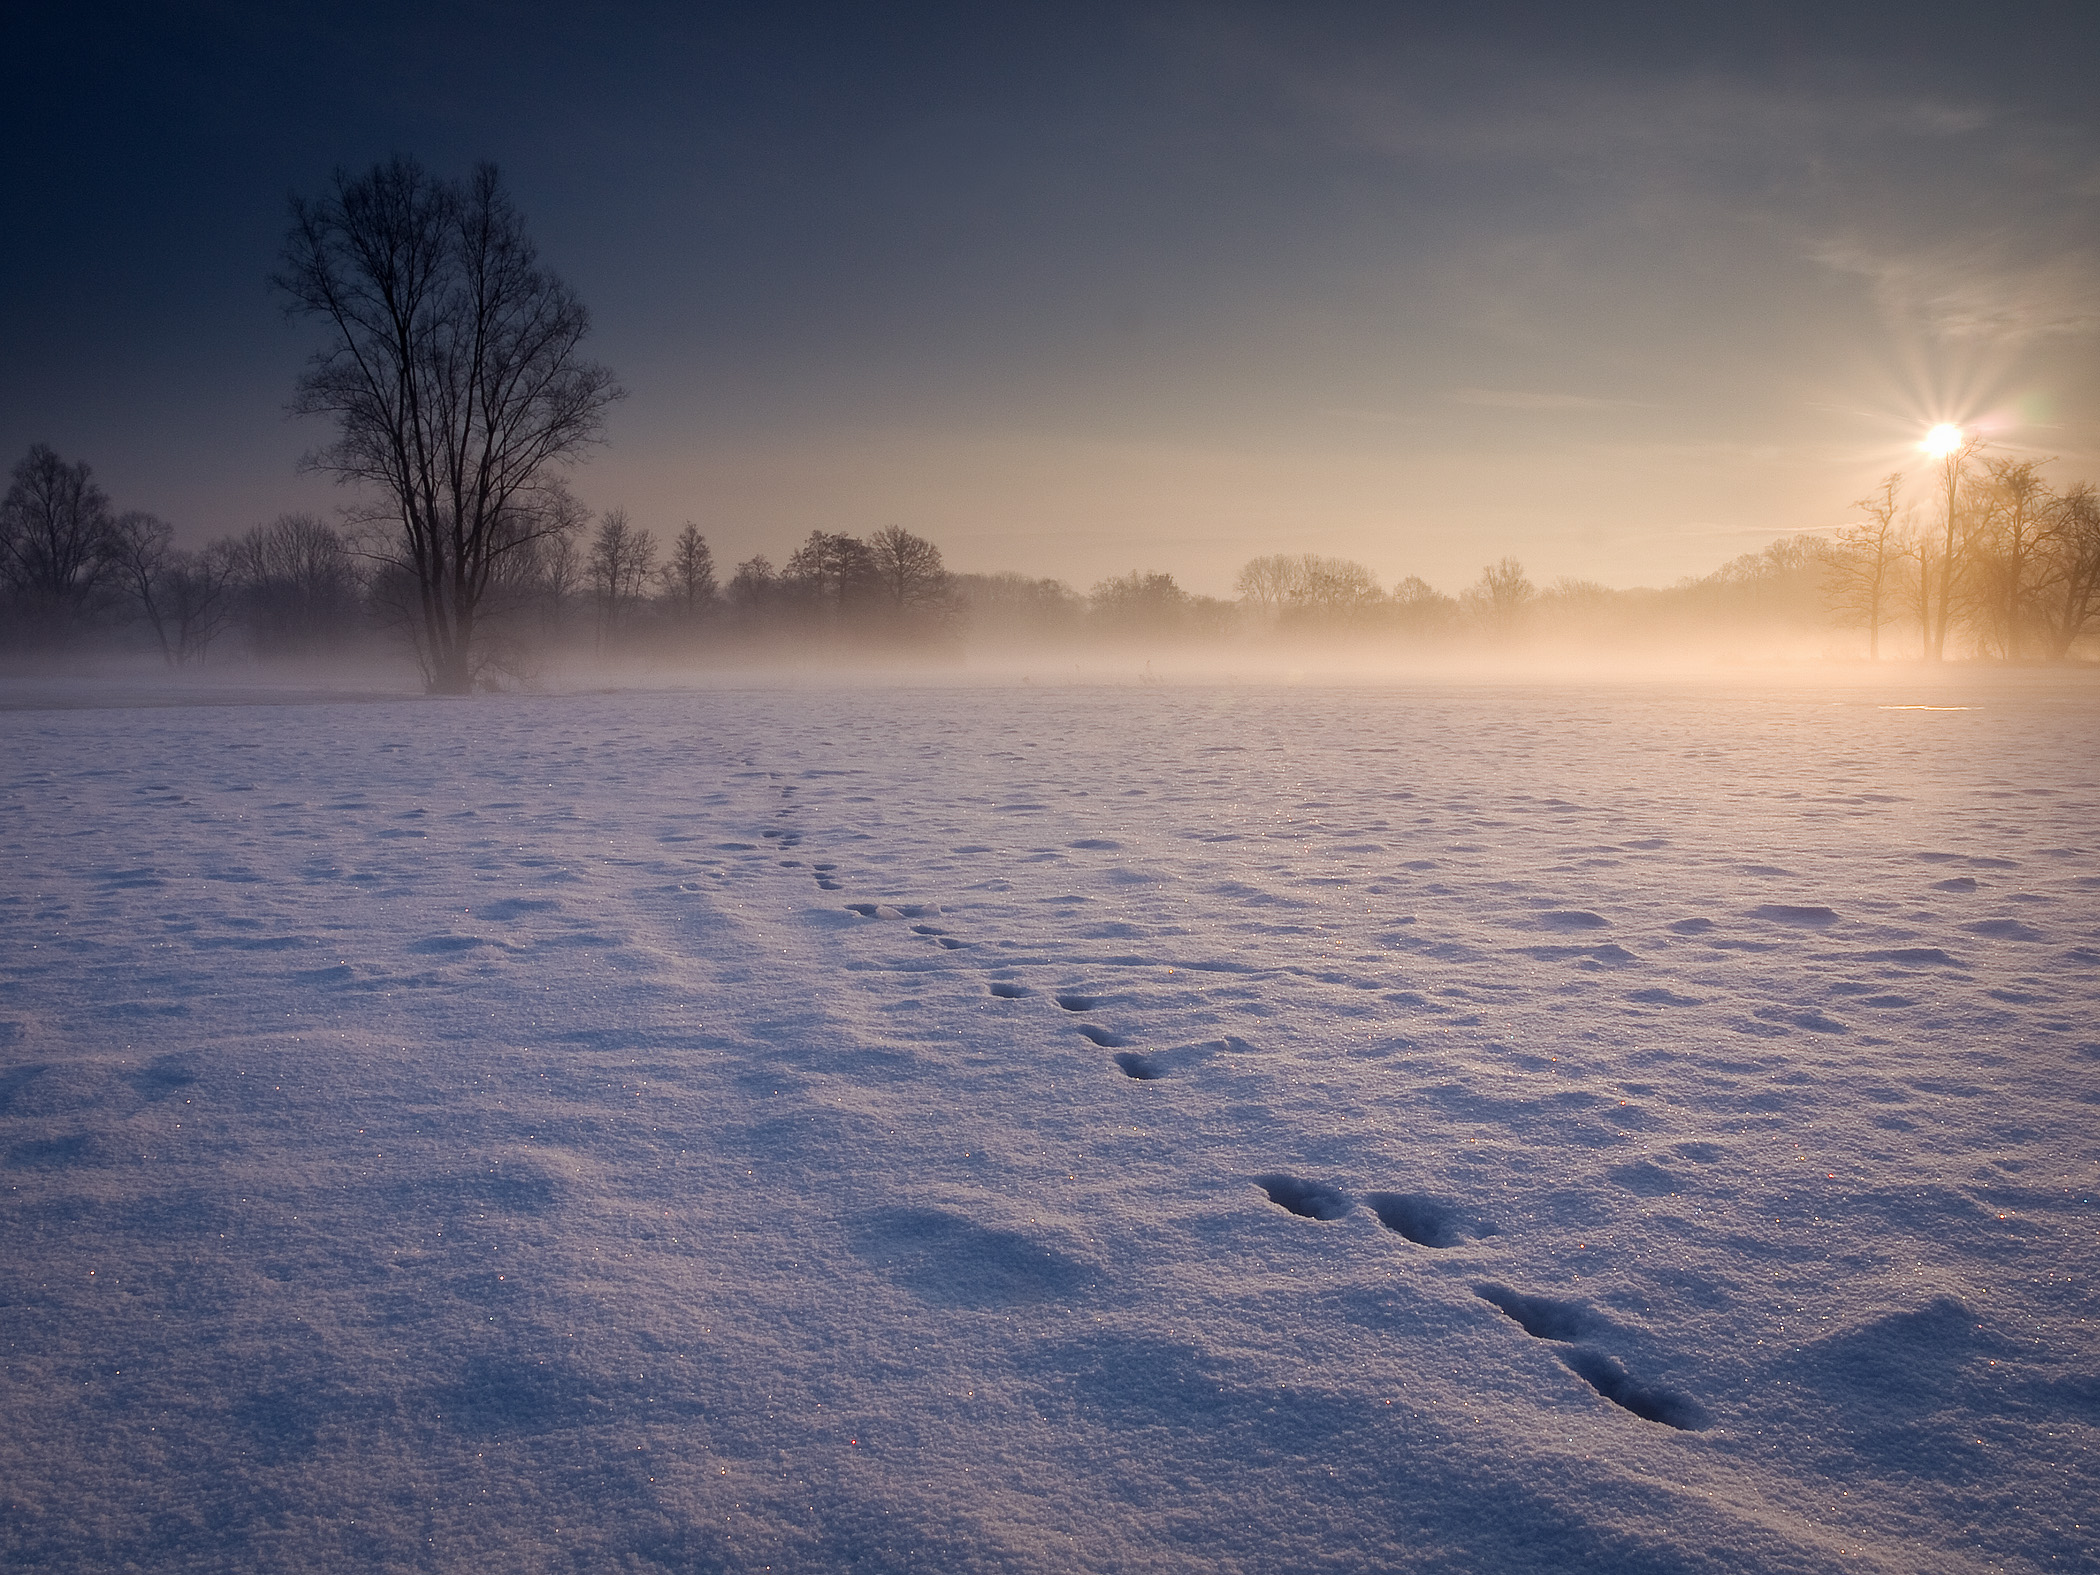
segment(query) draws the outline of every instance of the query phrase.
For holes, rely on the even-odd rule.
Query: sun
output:
[[[1963,432],[1959,426],[1951,423],[1940,423],[1931,428],[1918,446],[1927,454],[1935,458],[1944,458],[1960,447],[1963,441]]]

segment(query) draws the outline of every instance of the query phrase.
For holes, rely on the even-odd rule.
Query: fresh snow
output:
[[[52,1569],[1963,1571],[2095,1568],[2100,1336],[2093,1300],[2100,1067],[2100,702],[2080,674],[1874,682],[823,687],[426,700],[29,708],[0,712],[1,1564]]]

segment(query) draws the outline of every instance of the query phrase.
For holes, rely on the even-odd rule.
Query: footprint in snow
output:
[[[1246,1041],[1230,1036],[1218,1039],[1189,1043],[1158,1051],[1121,1051],[1112,1058],[1116,1065],[1129,1079],[1145,1082],[1162,1080],[1219,1054],[1242,1054],[1254,1049]]]
[[[871,918],[888,919],[938,917],[941,911],[937,904],[908,904],[892,905],[862,902],[844,904],[845,910]],[[923,926],[914,926],[915,933],[936,934],[941,932]]]
[[[1300,1217],[1325,1222],[1343,1219],[1354,1207],[1352,1200],[1338,1188],[1328,1184],[1278,1173],[1253,1176],[1252,1181],[1264,1190],[1271,1202]]]
[[[1417,1245],[1435,1249],[1447,1249],[1462,1245],[1466,1240],[1499,1234],[1496,1226],[1479,1221],[1469,1225],[1455,1208],[1429,1195],[1379,1192],[1367,1194],[1364,1200],[1384,1228]]]
[[[1531,1337],[1573,1346],[1560,1360],[1606,1399],[1645,1420],[1686,1431],[1702,1430],[1707,1424],[1706,1412],[1697,1402],[1680,1391],[1635,1380],[1618,1359],[1592,1347],[1573,1343],[1610,1330],[1608,1321],[1576,1301],[1522,1293],[1498,1284],[1483,1284],[1475,1287],[1475,1294],[1500,1310]]]

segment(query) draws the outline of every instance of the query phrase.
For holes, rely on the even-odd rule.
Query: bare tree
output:
[[[1851,505],[1863,518],[1841,529],[1831,560],[1827,593],[1836,606],[1858,617],[1868,627],[1870,660],[1877,660],[1880,628],[1889,620],[1897,591],[1897,575],[1908,550],[1901,518],[1901,474],[1893,472],[1884,478],[1879,491]]]
[[[172,527],[150,514],[133,510],[114,520],[108,540],[107,565],[118,588],[135,605],[151,630],[164,662],[173,668],[202,660],[209,647],[231,622],[235,611],[233,589],[242,552],[237,542],[222,540],[196,554],[172,546]]]
[[[812,531],[806,542],[791,555],[782,572],[782,578],[813,607],[840,614],[871,598],[878,588],[879,576],[874,554],[867,544],[847,534]]]
[[[1410,575],[1396,583],[1389,598],[1394,624],[1398,630],[1414,638],[1424,637],[1447,628],[1459,615],[1459,604],[1456,599],[1443,594],[1418,576]]]
[[[176,644],[171,637],[164,593],[173,554],[173,527],[146,512],[129,511],[113,522],[107,539],[106,556],[110,572],[125,595],[135,603],[151,629],[166,665],[179,665]]]
[[[2067,656],[2089,623],[2100,622],[2100,499],[2091,483],[2079,483],[2059,495],[2051,505],[2043,541],[2044,566],[2036,588],[2035,606],[2049,656],[2059,660]]]
[[[669,560],[659,573],[669,599],[684,618],[691,622],[716,601],[717,585],[711,550],[695,524],[687,522],[674,542]]]
[[[528,506],[515,504],[505,515],[505,530],[519,540],[497,560],[482,618],[501,649],[487,658],[487,664],[518,678],[537,668],[533,648],[560,626],[568,605],[582,587],[584,567],[577,539],[589,520],[589,513],[563,485],[543,489]]]
[[[1357,615],[1385,600],[1377,579],[1368,568],[1353,560],[1309,554],[1270,554],[1250,561],[1241,569],[1234,587],[1243,604],[1267,620],[1294,615],[1301,620],[1335,621]]]
[[[108,575],[112,522],[109,502],[84,461],[68,465],[49,445],[38,443],[13,468],[10,487],[0,503],[0,572],[30,622],[43,625],[47,633],[86,610]]]
[[[176,666],[202,662],[210,647],[231,624],[236,614],[235,582],[236,570],[233,544],[224,540],[212,543],[200,552],[173,551],[164,565],[156,592],[163,625],[167,631]]]
[[[1321,620],[1338,621],[1360,614],[1382,602],[1384,596],[1375,576],[1362,564],[1342,558],[1306,554],[1300,557],[1296,584],[1289,599],[1291,609]]]
[[[1506,638],[1514,632],[1536,592],[1518,560],[1507,556],[1484,568],[1480,579],[1463,597],[1464,603],[1500,637]]]
[[[2029,618],[2042,566],[2043,539],[2055,498],[2039,474],[2042,460],[1986,460],[1986,479],[1979,502],[1977,527],[1969,543],[1969,608],[1984,639],[1994,640],[2006,660],[2019,660],[2021,625]]]
[[[951,578],[944,566],[941,551],[935,544],[894,525],[872,534],[867,543],[879,593],[889,617],[897,623],[931,627],[944,621],[956,610]]]
[[[1241,570],[1236,580],[1235,589],[1240,598],[1262,617],[1272,619],[1278,616],[1294,601],[1302,582],[1302,559],[1288,554],[1270,554],[1250,560]]]
[[[1088,598],[1095,621],[1118,632],[1177,633],[1190,614],[1194,600],[1168,573],[1134,571],[1127,575],[1103,580],[1093,587]]]
[[[598,604],[600,637],[605,640],[615,634],[626,610],[642,599],[655,565],[656,543],[651,533],[631,523],[625,510],[616,508],[604,512],[588,553],[587,572]]]
[[[755,617],[771,609],[778,597],[780,589],[779,576],[768,559],[761,553],[738,565],[728,587],[727,596],[732,608],[745,617]]]
[[[335,418],[338,437],[306,462],[343,482],[374,486],[385,500],[373,512],[393,529],[386,555],[412,583],[417,647],[432,692],[465,693],[473,687],[477,617],[498,562],[533,538],[511,527],[534,512],[515,512],[598,439],[608,405],[620,395],[609,371],[579,356],[589,317],[573,291],[541,266],[493,165],[480,165],[465,185],[433,178],[412,160],[398,157],[356,178],[339,171],[330,195],[295,200],[278,286],[290,311],[324,323],[329,339],[298,383],[294,411]]]
[[[1987,443],[1985,437],[1965,434],[1941,459],[1944,515],[1939,541],[1920,550],[1921,577],[1925,588],[1925,657],[1932,661],[1942,660],[1958,604],[1958,591],[1968,559],[1967,538],[1974,528],[1974,505],[1964,514],[1961,495],[1963,483],[1969,479],[1975,462]]]
[[[558,618],[565,604],[579,593],[584,583],[584,563],[574,532],[566,531],[544,537],[534,544],[541,590],[547,601],[550,616]]]
[[[311,513],[288,513],[233,540],[228,545],[243,621],[255,650],[268,656],[307,652],[348,637],[361,625],[364,588],[350,539]]]

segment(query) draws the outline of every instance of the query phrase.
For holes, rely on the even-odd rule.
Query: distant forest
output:
[[[318,345],[296,385],[292,410],[328,422],[333,436],[302,464],[351,487],[357,504],[336,523],[296,513],[190,550],[152,513],[118,510],[81,462],[38,443],[14,466],[0,511],[0,656],[47,662],[106,653],[154,653],[172,669],[226,661],[300,661],[390,648],[411,654],[432,693],[532,684],[551,662],[956,661],[966,653],[1156,647],[1291,651],[1323,646],[1384,655],[1591,651],[1657,658],[1754,653],[2007,661],[2091,660],[2100,632],[2100,501],[2089,483],[2054,489],[2037,461],[1993,454],[1982,437],[1943,424],[1921,445],[1939,461],[1929,496],[1911,500],[1891,475],[1834,537],[1797,533],[1670,588],[1616,590],[1577,578],[1536,585],[1518,560],[1504,556],[1454,595],[1411,575],[1388,587],[1360,562],[1308,554],[1258,556],[1241,568],[1230,600],[1190,593],[1165,570],[1138,567],[1082,591],[1054,578],[950,572],[938,545],[896,525],[862,536],[816,529],[777,566],[762,554],[722,571],[697,524],[659,535],[616,508],[593,514],[569,491],[566,472],[602,439],[606,411],[624,395],[610,370],[582,354],[590,317],[572,288],[543,266],[493,164],[451,180],[401,155],[293,201],[275,288],[286,311],[315,327]]]
[[[2087,483],[2052,490],[2034,463],[1971,452],[1950,458],[1943,495],[1913,507],[1892,476],[1835,537],[1795,534],[1667,589],[1612,589],[1576,578],[1535,585],[1520,562],[1505,556],[1454,596],[1410,575],[1388,588],[1362,563],[1308,554],[1258,556],[1241,569],[1232,600],[1189,593],[1168,572],[1139,569],[1080,590],[1054,578],[949,572],[938,545],[895,526],[864,536],[815,530],[777,565],[761,554],[721,571],[695,524],[657,535],[616,508],[593,514],[560,489],[536,499],[531,516],[510,521],[511,550],[494,552],[479,603],[475,683],[490,689],[529,683],[549,662],[584,657],[707,663],[874,655],[937,660],[1018,647],[1355,645],[1401,649],[1717,648],[1751,639],[1883,659],[2092,660],[2100,643],[2100,499]],[[339,525],[296,513],[190,550],[152,513],[118,510],[81,463],[38,444],[14,466],[0,517],[0,647],[20,661],[128,652],[156,656],[169,666],[301,660],[416,643],[418,585],[392,552],[384,523]]]

